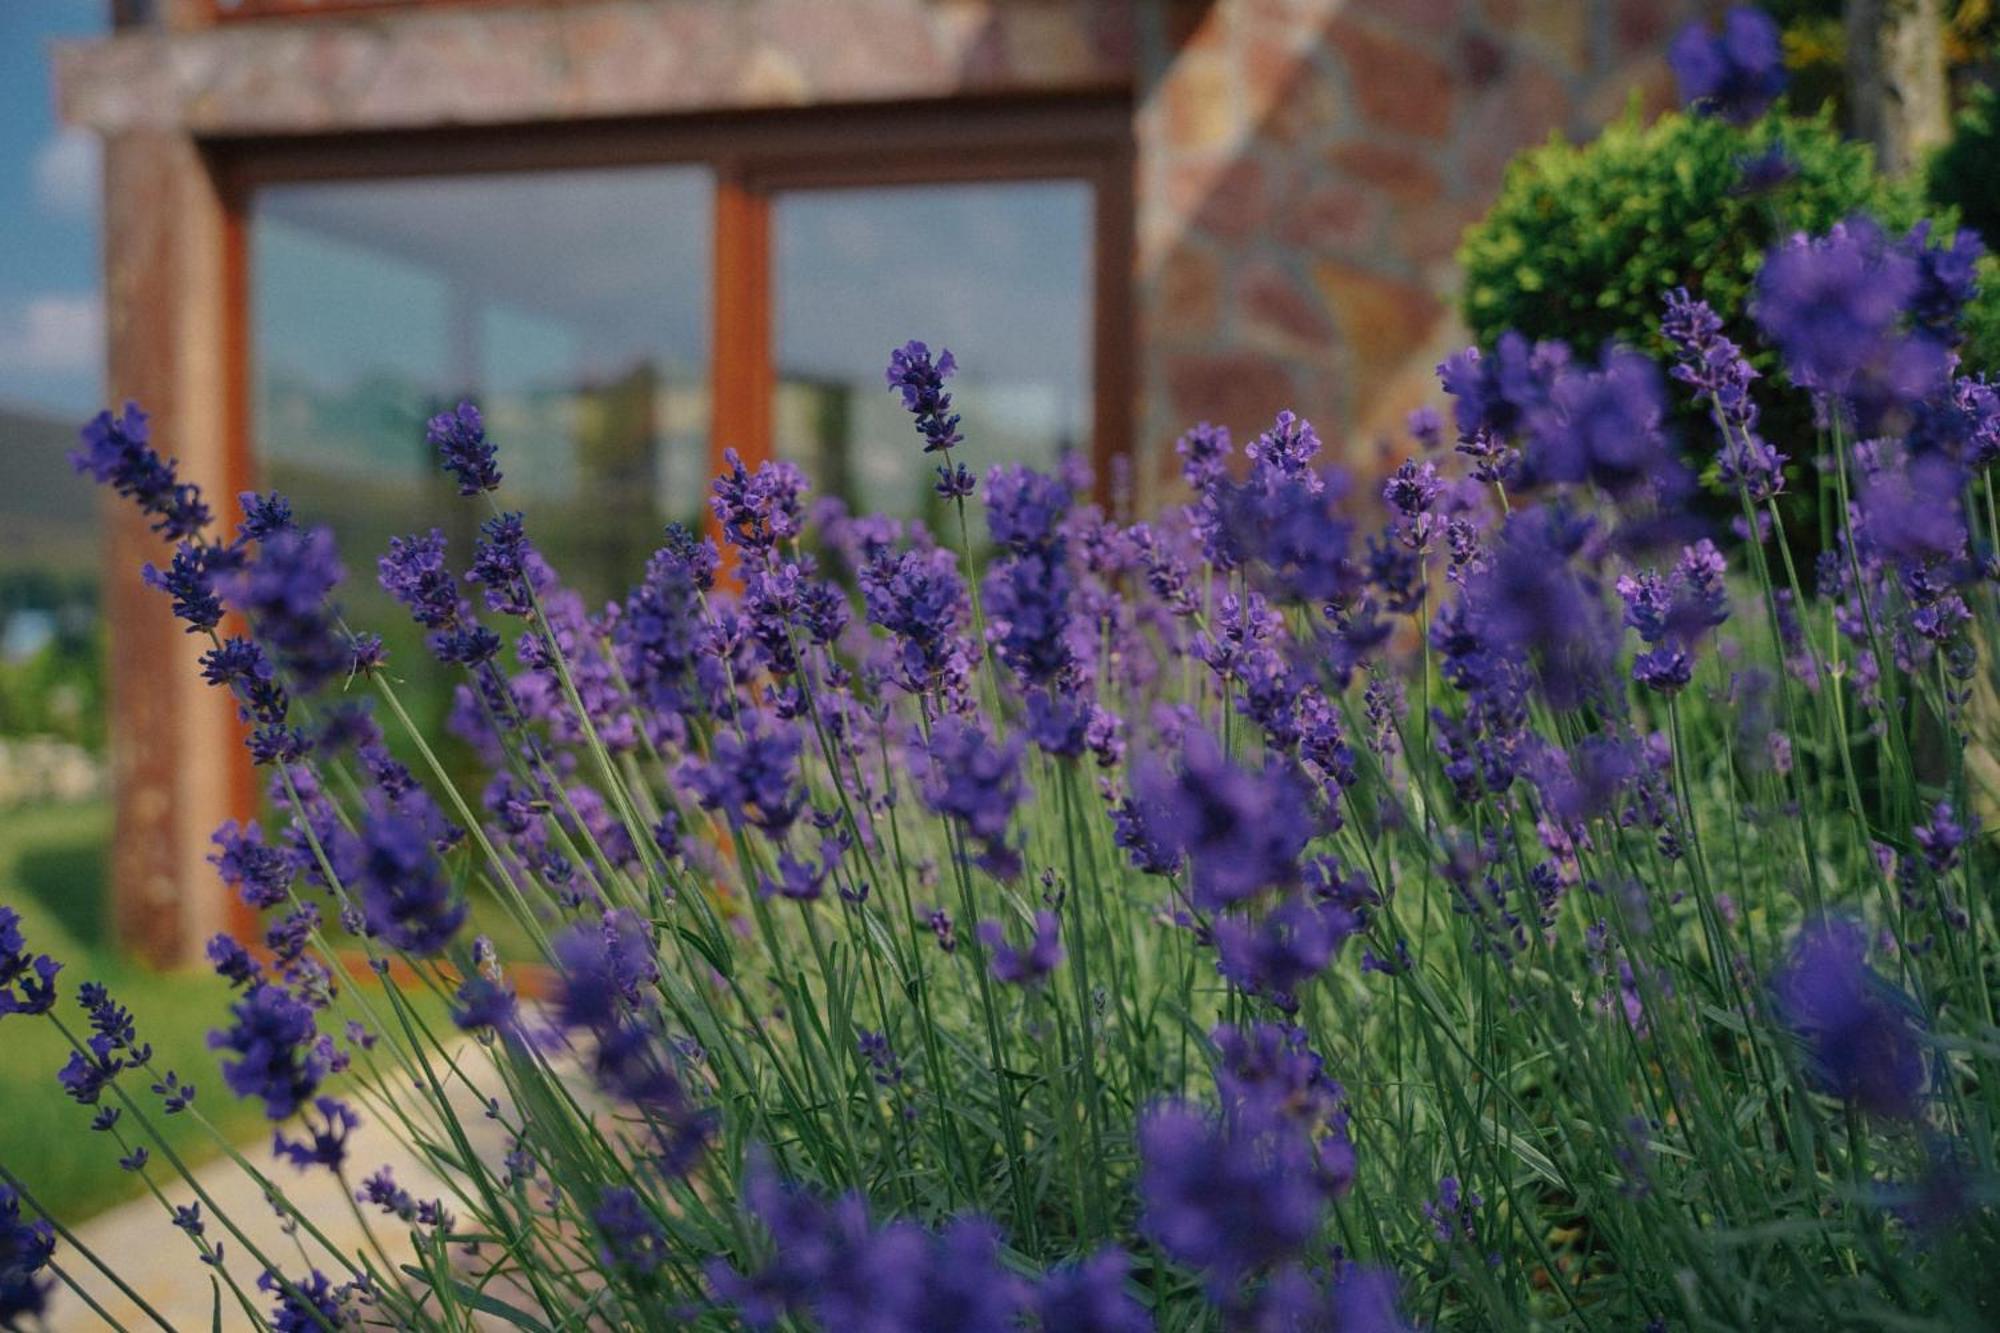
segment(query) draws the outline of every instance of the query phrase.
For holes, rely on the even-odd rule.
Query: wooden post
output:
[[[209,689],[196,674],[203,644],[172,619],[166,597],[140,583],[140,566],[165,563],[170,551],[125,501],[107,501],[104,607],[112,632],[109,680],[115,831],[110,860],[114,926],[121,944],[156,966],[194,962],[209,936],[227,924],[226,895],[206,861],[211,831],[246,804],[246,786],[233,745],[234,711],[226,694]],[[153,443],[164,453],[179,459],[183,477],[202,486],[221,524],[234,525],[239,482],[228,445],[230,404],[227,233],[223,209],[200,151],[186,135],[146,130],[115,135],[106,144],[104,253],[109,396],[114,404],[133,399],[151,414]]]

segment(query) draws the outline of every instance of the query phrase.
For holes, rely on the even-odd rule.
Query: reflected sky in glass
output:
[[[958,452],[977,473],[1008,459],[1049,466],[1063,448],[1089,449],[1092,190],[1083,182],[1054,181],[802,191],[779,196],[773,214],[777,445],[781,455],[798,460],[823,487],[843,495],[858,509],[917,515],[929,509],[933,464],[882,376],[891,349],[914,337],[952,350],[962,369],[950,384],[968,441]]]
[[[531,536],[566,580],[595,604],[628,588],[670,520],[699,522],[707,471],[712,185],[706,169],[649,167],[293,185],[263,189],[256,197],[251,236],[253,428],[262,484],[287,491],[305,520],[333,523],[349,570],[346,599],[361,621],[377,627],[407,620],[375,591],[374,564],[390,536],[444,526],[462,566],[485,508],[457,500],[423,443],[426,418],[465,397],[478,401],[502,453],[504,505],[528,512]],[[403,672],[427,672],[414,636],[394,649]]]

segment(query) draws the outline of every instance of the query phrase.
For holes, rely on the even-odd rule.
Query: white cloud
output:
[[[35,196],[40,207],[54,217],[73,220],[89,220],[95,217],[100,187],[100,145],[96,136],[82,129],[65,128],[44,141],[37,150],[33,165]]]
[[[12,309],[0,309],[0,365],[10,371],[37,374],[75,374],[96,369],[103,354],[103,320],[100,302],[93,296],[68,294],[46,294],[30,298]]]

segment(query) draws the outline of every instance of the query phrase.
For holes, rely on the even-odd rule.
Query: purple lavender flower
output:
[[[461,1029],[474,1032],[493,1031],[509,1036],[516,1030],[518,1023],[517,1001],[512,989],[500,982],[484,976],[472,976],[463,982],[456,994],[457,1003],[452,1010],[453,1021]]]
[[[0,1328],[27,1328],[30,1317],[38,1321],[45,1312],[53,1281],[40,1276],[52,1259],[55,1242],[53,1228],[46,1219],[23,1220],[21,1198],[13,1187],[0,1183]]]
[[[1708,631],[1721,624],[1728,616],[1725,561],[1707,539],[1685,549],[1666,577],[1650,569],[1619,578],[1616,587],[1625,604],[1624,620],[1652,649],[1635,658],[1633,678],[1664,694],[1674,694],[1691,680],[1693,648]]]
[[[1126,1290],[1132,1259],[1120,1248],[1106,1247],[1081,1260],[1049,1269],[1037,1285],[1033,1306],[1042,1333],[1147,1333],[1156,1326],[1142,1305]]]
[[[1821,1088],[1873,1114],[1906,1121],[1917,1116],[1928,1081],[1927,1063],[1921,1043],[1921,1024],[1908,997],[1866,965],[1866,929],[1852,921],[1828,917],[1808,924],[1794,940],[1786,958],[1771,982],[1778,1017],[1804,1042],[1810,1075]]]
[[[301,1172],[318,1165],[338,1176],[346,1161],[348,1136],[361,1124],[359,1116],[346,1104],[335,1098],[322,1096],[314,1099],[311,1109],[319,1115],[319,1124],[311,1123],[311,1111],[301,1120],[309,1137],[298,1140],[291,1139],[281,1129],[273,1134],[273,1155],[290,1161]]]
[[[733,827],[757,826],[775,840],[781,840],[803,809],[805,797],[797,775],[802,739],[796,727],[784,721],[767,722],[759,712],[745,715],[740,732],[727,727],[716,733],[708,761],[689,760],[679,772],[703,808],[722,812]]]
[[[431,830],[420,820],[391,805],[388,800],[374,794],[359,827],[363,854],[356,885],[368,931],[403,953],[426,958],[442,952],[465,921],[470,906],[454,892],[434,850]]]
[[[1141,766],[1135,777],[1135,800],[1153,840],[1190,860],[1193,902],[1205,911],[1223,908],[1271,889],[1299,882],[1301,853],[1314,828],[1302,786],[1290,771],[1275,762],[1256,774],[1231,764],[1211,735],[1192,728],[1185,737],[1180,767],[1172,771],[1156,760]]]
[[[1010,1333],[1020,1327],[1020,1318],[1028,1299],[1028,1286],[1004,1267],[999,1257],[1000,1231],[988,1218],[966,1215],[949,1221],[931,1242],[919,1298],[902,1326],[911,1333],[932,1329],[951,1329],[969,1333]]]
[[[1977,266],[1986,249],[1977,232],[1960,228],[1944,245],[1930,245],[1930,219],[1917,221],[1897,247],[1915,262],[1918,276],[1908,311],[1914,326],[1955,343],[1961,335],[1959,324],[1961,314],[1976,292],[1978,284]]]
[[[780,544],[796,539],[804,529],[800,504],[807,485],[803,473],[790,462],[776,461],[762,463],[754,475],[748,472],[733,449],[725,452],[726,471],[712,482],[711,507],[727,541],[744,554],[745,562],[755,567],[765,563]]]
[[[1541,508],[1517,511],[1506,522],[1488,568],[1465,584],[1466,619],[1460,625],[1505,660],[1529,662],[1546,695],[1559,707],[1571,706],[1602,685],[1615,641],[1595,580],[1571,563],[1590,537],[1591,525],[1559,509]]]
[[[288,498],[276,491],[265,494],[248,491],[238,494],[238,502],[244,516],[238,530],[238,540],[243,543],[259,541],[275,533],[293,529],[295,525],[292,507]]]
[[[1772,18],[1752,6],[1740,5],[1728,10],[1719,33],[1711,33],[1702,23],[1689,23],[1675,38],[1668,57],[1678,81],[1682,101],[1700,111],[1711,113],[1740,126],[1756,121],[1784,91],[1786,82],[1780,30]]]
[[[1061,550],[1038,549],[994,562],[983,583],[984,603],[996,657],[1026,686],[1054,683],[1076,666],[1070,637],[1070,603],[1075,580]]]
[[[341,1305],[349,1290],[347,1286],[335,1287],[323,1273],[314,1268],[302,1281],[289,1282],[274,1271],[265,1271],[257,1280],[258,1288],[275,1296],[278,1302],[270,1317],[272,1328],[278,1333],[323,1333],[327,1330],[341,1328],[346,1321]]]
[[[717,1259],[709,1265],[709,1276],[719,1298],[732,1305],[750,1328],[769,1328],[788,1312],[811,1313],[826,1329],[902,1329],[901,1313],[917,1300],[924,1237],[908,1223],[877,1231],[868,1218],[865,1201],[853,1193],[831,1202],[781,1181],[765,1160],[753,1159],[743,1188],[746,1205],[772,1236],[771,1256],[762,1267],[746,1275]]]
[[[15,1014],[35,1015],[50,1012],[56,999],[54,980],[62,965],[46,954],[32,955],[28,952],[18,913],[12,908],[0,906],[0,1017]]]
[[[497,462],[497,450],[487,438],[479,409],[470,402],[462,402],[456,409],[433,416],[427,426],[426,443],[438,452],[440,463],[458,480],[460,496],[470,497],[497,489],[502,478]]]
[[[327,1071],[327,1060],[318,1045],[312,1009],[279,984],[265,982],[253,986],[231,1006],[231,1027],[209,1033],[208,1046],[237,1057],[220,1061],[224,1080],[237,1096],[262,1100],[269,1120],[286,1120],[312,1097]]]
[[[956,431],[961,418],[951,411],[952,401],[943,384],[958,368],[949,349],[941,349],[934,361],[926,343],[913,340],[891,353],[885,376],[888,387],[901,393],[904,409],[914,417],[916,428],[926,441],[923,452],[947,452],[964,438]]]
[[[1019,556],[1052,549],[1059,540],[1059,524],[1071,505],[1071,492],[1058,478],[1017,464],[995,466],[986,477],[985,503],[989,532],[996,545]]]
[[[220,582],[221,589],[232,605],[244,613],[259,640],[271,649],[296,689],[309,692],[344,673],[350,659],[346,637],[338,628],[338,613],[330,598],[345,574],[338,560],[332,530],[323,526],[304,531],[289,529],[268,534],[258,545],[255,555]]]
[[[1864,217],[1836,225],[1822,238],[1795,237],[1769,254],[1758,278],[1751,312],[1764,332],[1778,347],[1793,381],[1804,387],[1835,396],[1847,393],[1863,371],[1887,361],[1897,345],[1896,329],[1918,289],[1921,275],[1917,264],[1903,251],[1888,244],[1877,226]]]
[[[965,587],[950,552],[935,547],[929,550],[878,554],[861,572],[859,580],[868,620],[897,637],[895,682],[913,694],[955,693],[962,688],[969,669],[970,648],[963,631],[968,612]]]
[[[806,1316],[829,1333],[917,1333],[945,1329],[998,1333],[1016,1328],[1029,1300],[1028,1288],[999,1263],[998,1234],[986,1219],[960,1216],[934,1236],[908,1221],[875,1226],[863,1197],[853,1192],[831,1200],[781,1181],[762,1158],[753,1158],[744,1187],[745,1203],[771,1235],[770,1259],[746,1274],[717,1259],[707,1269],[716,1293],[752,1328],[768,1328],[786,1315]]]
[[[1253,565],[1260,582],[1277,601],[1319,604],[1348,602],[1359,591],[1361,570],[1351,556],[1352,525],[1337,511],[1345,479],[1333,484],[1317,474],[1286,474],[1273,465],[1261,462],[1249,481],[1239,486],[1219,485],[1212,497],[1220,521],[1238,558]]]
[[[1384,485],[1383,500],[1404,519],[1413,520],[1430,512],[1442,495],[1445,483],[1433,462],[1412,460],[1402,462]],[[1437,414],[1432,410],[1431,416],[1434,420]]]
[[[1312,463],[1321,450],[1321,441],[1310,423],[1288,410],[1280,410],[1272,427],[1244,450],[1255,471],[1263,471],[1281,477],[1310,483]]]
[[[501,614],[523,617],[532,614],[538,573],[547,570],[526,537],[522,514],[510,511],[484,521],[480,540],[475,543],[474,560],[467,580],[484,588],[487,608]]]
[[[943,500],[954,502],[970,498],[976,490],[976,481],[971,471],[962,463],[948,465],[939,465],[937,469],[937,480],[934,484],[934,492]]]
[[[1405,425],[1412,438],[1425,452],[1435,452],[1442,447],[1444,422],[1436,408],[1427,404],[1412,410],[1406,417]]]
[[[1176,442],[1175,450],[1182,463],[1182,474],[1190,489],[1198,494],[1204,492],[1226,476],[1227,461],[1234,448],[1228,429],[1202,422],[1183,434]]]
[[[1323,1155],[1346,1135],[1345,1091],[1326,1075],[1321,1057],[1310,1049],[1304,1029],[1286,1024],[1261,1023],[1250,1026],[1220,1025],[1209,1034],[1217,1050],[1214,1074],[1226,1118],[1240,1125],[1271,1125],[1287,1123],[1316,1137],[1329,1129],[1333,1134],[1320,1140]],[[1323,1181],[1332,1193],[1342,1192],[1351,1181],[1351,1153],[1340,1153],[1334,1174]]]
[[[1731,192],[1742,197],[1756,197],[1770,194],[1799,176],[1799,165],[1783,141],[1775,141],[1759,152],[1740,157],[1735,161],[1740,175]]]
[[[409,611],[416,624],[435,631],[447,628],[469,609],[445,560],[446,539],[441,529],[434,528],[425,536],[391,537],[387,553],[378,559],[378,579],[382,588]]]
[[[259,644],[248,638],[231,636],[203,654],[201,661],[203,679],[212,685],[231,690],[237,697],[240,717],[266,725],[283,724],[288,711],[288,699],[276,676],[276,668]]]
[[[700,652],[701,598],[711,585],[720,556],[712,543],[683,529],[670,530],[668,542],[649,559],[643,580],[629,595],[612,627],[612,640],[619,665],[636,698],[663,721],[679,714],[687,702]]]
[[[236,891],[245,903],[259,910],[265,910],[286,900],[297,871],[295,862],[284,850],[265,844],[261,826],[254,820],[242,825],[230,819],[215,831],[211,838],[217,850],[208,858],[216,867],[225,884]]]
[[[651,1273],[665,1261],[667,1252],[664,1231],[636,1192],[626,1186],[613,1186],[604,1190],[590,1216],[602,1241],[600,1257],[608,1264],[639,1274]]]
[[[1758,409],[1749,391],[1758,376],[1737,344],[1724,335],[1722,321],[1705,301],[1694,300],[1683,287],[1668,294],[1661,332],[1675,350],[1676,362],[1670,374],[1705,397],[1724,436],[1719,476],[1725,485],[1743,487],[1753,503],[1760,503],[1783,491],[1786,456],[1757,435]]]
[[[912,745],[909,755],[926,807],[957,822],[966,837],[981,844],[980,862],[999,877],[1009,877],[1018,867],[1018,859],[1007,844],[1009,824],[1025,793],[1019,770],[1023,745],[1017,735],[998,745],[976,723],[953,716],[942,718],[934,725],[929,743]]]
[[[1453,408],[1462,452],[1472,452],[1475,457],[1491,457],[1498,445],[1523,433],[1530,420],[1547,407],[1556,378],[1570,363],[1569,348],[1558,342],[1529,343],[1521,334],[1510,331],[1500,336],[1490,357],[1471,347],[1449,358],[1437,368],[1442,387],[1454,400]]]
[[[1662,429],[1665,401],[1657,370],[1649,359],[1619,348],[1609,348],[1595,370],[1566,369],[1555,378],[1546,408],[1534,412],[1529,420],[1531,442],[1524,459],[1522,485],[1589,482],[1613,497],[1624,497],[1643,487],[1669,497],[1685,484]]]
[[[644,1007],[645,988],[657,979],[657,967],[645,932],[629,915],[613,912],[598,923],[580,923],[562,932],[553,943],[559,974],[557,1013],[563,1027],[604,1029],[618,1022],[626,1013]]]
[[[1034,986],[1045,980],[1063,960],[1064,952],[1059,937],[1059,920],[1053,913],[1044,910],[1036,913],[1032,940],[1025,948],[1017,949],[1007,944],[1004,925],[995,919],[978,923],[977,936],[989,956],[989,966],[995,978],[1011,985]]]
[[[1139,1125],[1141,1226],[1170,1257],[1206,1274],[1211,1293],[1226,1301],[1246,1278],[1299,1256],[1319,1228],[1326,1200],[1312,1173],[1311,1147],[1301,1133],[1245,1132],[1187,1105],[1168,1103],[1149,1110]]]
[[[213,630],[222,618],[223,605],[217,589],[215,573],[220,557],[219,549],[184,540],[178,544],[167,569],[161,570],[148,561],[141,570],[141,579],[146,585],[169,595],[172,613],[186,624],[187,633],[206,633]]]
[[[1947,874],[1959,864],[1961,849],[1970,836],[1970,830],[1955,819],[1953,805],[1948,801],[1939,801],[1934,807],[1928,821],[1913,828],[1912,835],[1932,873],[1939,875]]]
[[[1295,893],[1254,922],[1235,915],[1217,916],[1212,927],[1222,975],[1241,989],[1263,997],[1288,1013],[1297,1010],[1299,987],[1322,973],[1341,944],[1360,928],[1356,916],[1345,910]]]
[[[214,970],[234,988],[239,989],[263,980],[263,968],[239,941],[226,934],[217,934],[207,943],[206,953]]]
[[[173,542],[191,538],[209,524],[211,513],[194,484],[179,481],[176,461],[163,459],[150,445],[148,417],[129,401],[119,416],[102,411],[81,430],[82,448],[69,455],[74,469],[135,502],[141,512],[153,518],[152,529]]]

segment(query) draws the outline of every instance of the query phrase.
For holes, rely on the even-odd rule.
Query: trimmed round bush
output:
[[[1510,166],[1499,198],[1487,216],[1468,230],[1459,255],[1464,271],[1463,313],[1478,343],[1488,346],[1509,328],[1535,339],[1563,339],[1584,353],[1613,341],[1656,352],[1663,293],[1680,286],[1710,303],[1740,346],[1755,346],[1745,306],[1763,257],[1780,237],[1802,229],[1816,234],[1855,212],[1869,212],[1890,229],[1904,229],[1924,213],[1915,189],[1877,174],[1871,148],[1843,140],[1828,118],[1769,117],[1742,129],[1713,118],[1671,113],[1644,127],[1631,115],[1583,146],[1556,140],[1524,153]],[[1755,164],[1780,145],[1791,166],[1790,178],[1763,190],[1749,188]]]

